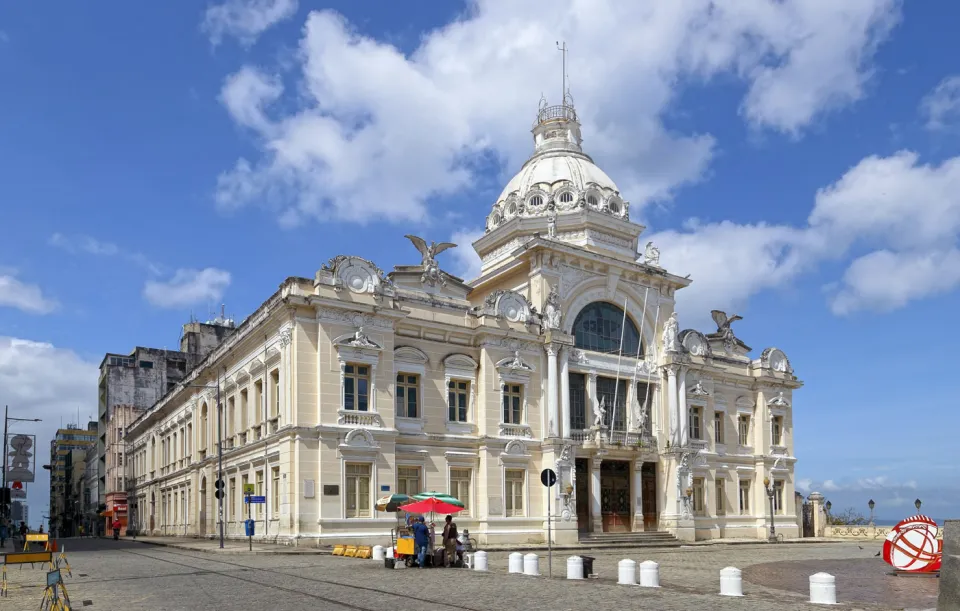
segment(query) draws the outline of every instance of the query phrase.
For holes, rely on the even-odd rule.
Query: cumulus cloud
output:
[[[168,281],[147,281],[144,288],[143,293],[146,300],[157,307],[166,308],[179,308],[201,303],[220,300],[231,281],[231,273],[215,268],[209,267],[201,270],[191,269],[179,269]]]
[[[467,281],[477,278],[480,274],[481,260],[472,246],[473,242],[483,236],[485,231],[481,228],[475,229],[462,229],[455,231],[451,237],[451,242],[458,244],[457,248],[450,251],[454,261],[453,273]]]
[[[291,17],[297,12],[298,0],[226,0],[225,2],[207,7],[201,28],[209,37],[212,44],[219,45],[225,36],[234,36],[243,46],[252,46],[261,34],[274,25]]]
[[[85,254],[109,257],[120,257],[142,267],[155,274],[163,273],[161,266],[153,262],[142,253],[126,251],[113,243],[97,239],[90,236],[79,234],[70,236],[54,232],[48,240],[48,244],[72,254]]]
[[[96,400],[98,372],[98,363],[84,358],[71,351],[47,343],[18,338],[0,336],[0,402],[9,406],[10,416],[21,418],[41,418],[41,423],[11,423],[11,433],[35,434],[37,438],[37,464],[36,483],[28,484],[30,505],[38,509],[31,514],[36,525],[42,509],[48,505],[49,483],[49,472],[40,468],[44,461],[43,449],[47,448],[63,418],[64,425],[76,419],[77,409],[81,405],[79,425],[84,426],[88,419],[96,420]]]
[[[546,76],[559,70],[554,41],[563,37],[572,49],[568,70],[584,129],[586,149],[620,182],[621,191],[639,208],[648,201],[669,199],[681,185],[701,179],[714,153],[715,141],[709,134],[671,132],[662,122],[685,82],[704,82],[721,74],[733,74],[749,87],[742,112],[750,124],[796,134],[829,111],[862,98],[873,53],[899,19],[898,0],[859,0],[840,4],[798,0],[728,3],[688,0],[666,3],[583,2],[562,0],[544,12],[542,1],[475,0],[468,15],[424,35],[418,47],[407,55],[386,42],[360,34],[336,12],[319,11],[309,14],[300,45],[301,67],[288,102],[280,81],[248,66],[226,80],[221,99],[236,123],[251,131],[261,150],[257,159],[240,159],[217,179],[218,205],[232,209],[251,204],[272,206],[283,225],[330,218],[359,222],[372,218],[419,221],[435,200],[473,186],[477,157],[494,158],[509,170],[517,168],[530,152],[529,125],[541,94],[557,84]],[[557,104],[560,92],[547,98]]]
[[[34,284],[26,283],[17,278],[15,270],[3,270],[0,274],[0,307],[12,307],[31,314],[47,314],[55,310],[58,306],[56,301],[45,296],[41,288]]]
[[[922,100],[920,107],[921,114],[926,120],[926,128],[933,131],[941,131],[953,129],[960,127],[960,76],[955,75],[946,77]]]

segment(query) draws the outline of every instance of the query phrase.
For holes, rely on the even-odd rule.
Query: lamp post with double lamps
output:
[[[872,527],[875,526],[874,519],[874,513],[875,503],[873,499],[869,499],[868,506],[870,510],[870,521],[869,525]]]
[[[217,435],[218,469],[217,478],[215,486],[218,505],[219,539],[219,545],[220,549],[224,549],[224,523],[223,500],[224,495],[222,454],[223,444],[221,421],[222,417],[221,390],[219,374],[216,385],[201,385],[187,384],[183,387],[212,389],[216,387],[217,393]]]
[[[11,417],[8,414],[9,410],[8,406],[5,406],[3,441],[3,450],[2,467],[2,485],[0,485],[0,490],[7,488],[7,471],[8,451],[7,447],[8,429],[8,422],[41,422],[41,419],[27,419]],[[0,508],[0,516],[6,516],[9,511],[9,507],[5,502]]]
[[[774,543],[777,541],[775,532],[774,513],[774,498],[775,490],[770,485],[770,479],[766,476],[763,481],[763,482],[767,496],[769,500],[770,514],[770,527],[768,539],[768,542]]]

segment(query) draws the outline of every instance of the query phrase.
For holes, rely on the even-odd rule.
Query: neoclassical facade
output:
[[[472,245],[483,260],[480,276],[468,283],[441,270],[436,256],[453,245],[408,236],[420,253],[420,265],[400,265],[388,274],[361,256],[335,256],[311,278],[291,277],[179,384],[127,429],[128,464],[135,486],[131,520],[142,533],[212,536],[219,530],[217,442],[222,437],[223,524],[228,537],[243,536],[243,486],[250,483],[267,502],[252,508],[258,536],[299,544],[382,542],[395,516],[375,511],[375,500],[384,494],[434,490],[453,494],[468,506],[456,519],[483,544],[546,541],[548,493],[556,543],[607,533],[666,531],[682,540],[767,536],[771,502],[763,482],[768,478],[778,532],[797,537],[794,495],[792,392],[801,386],[785,354],[772,346],[753,359],[725,313],[714,311],[715,333],[680,328],[674,309],[676,292],[692,282],[663,270],[654,244],[637,260],[641,226],[629,220],[629,207],[612,180],[581,150],[580,125],[572,105],[541,107],[533,131],[535,151],[492,206],[484,235]],[[542,468],[558,472],[559,484],[548,490],[539,483]]]

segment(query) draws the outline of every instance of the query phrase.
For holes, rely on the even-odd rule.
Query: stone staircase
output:
[[[579,542],[581,546],[601,548],[607,547],[614,548],[649,548],[680,547],[681,543],[675,536],[667,532],[619,532],[615,533],[580,533]]]

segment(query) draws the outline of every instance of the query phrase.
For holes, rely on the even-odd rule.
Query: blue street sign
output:
[[[243,499],[245,503],[260,504],[266,504],[266,496],[247,496]]]

